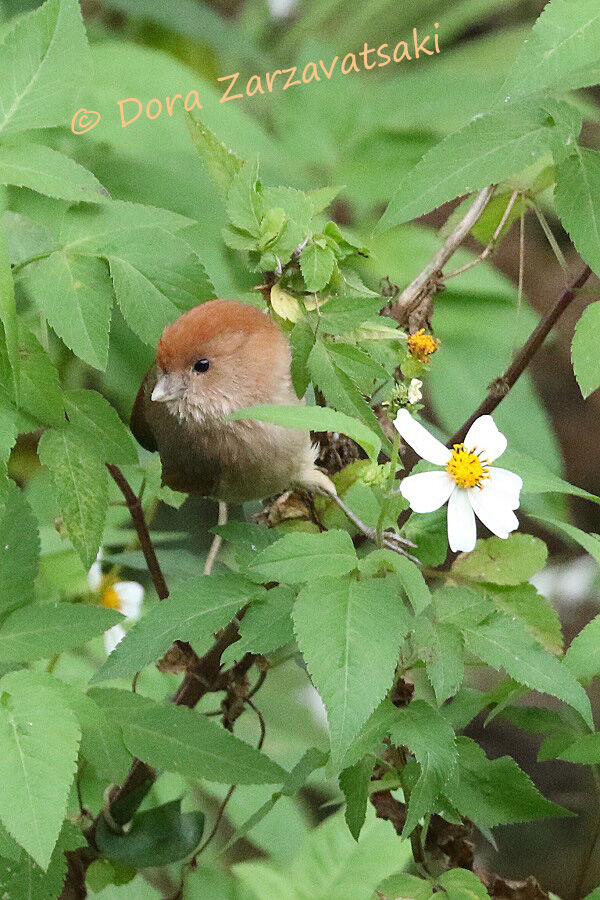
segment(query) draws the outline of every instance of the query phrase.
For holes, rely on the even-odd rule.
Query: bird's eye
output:
[[[193,370],[198,373],[202,373],[206,372],[209,368],[210,364],[209,360],[205,359],[200,359],[195,362],[193,366]]]

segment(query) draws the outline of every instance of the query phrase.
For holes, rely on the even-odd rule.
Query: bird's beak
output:
[[[151,395],[151,400],[155,402],[164,402],[181,398],[184,392],[184,386],[181,377],[173,373],[161,375],[158,379]]]

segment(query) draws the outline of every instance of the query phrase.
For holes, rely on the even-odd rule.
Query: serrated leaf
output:
[[[316,431],[339,431],[356,441],[365,451],[369,457],[376,459],[381,448],[381,442],[377,434],[362,423],[342,412],[325,407],[309,406],[256,406],[236,411],[228,417],[231,421],[247,419],[268,422],[285,427]]]
[[[0,627],[0,661],[26,662],[38,659],[45,659],[61,652],[81,646],[96,636],[102,634],[109,628],[122,620],[122,615],[116,611],[97,606],[68,603],[50,603],[40,604],[20,608],[10,614]]]
[[[258,576],[264,581],[281,581],[292,584],[306,582],[317,576],[342,576],[356,568],[358,561],[350,535],[346,532],[338,529],[314,534],[298,532],[287,534],[261,552],[247,570],[252,574]]]
[[[85,362],[98,369],[104,370],[107,364],[110,320],[113,297],[112,285],[106,265],[102,260],[93,257],[71,256],[62,251],[56,251],[47,258],[30,264],[24,271],[23,281],[35,302],[53,329],[68,347]]]
[[[0,679],[0,774],[4,788],[0,795],[0,818],[9,832],[43,870],[47,869],[65,817],[67,798],[74,774],[81,731],[70,708],[51,690],[27,682],[27,673],[13,672]]]
[[[33,418],[35,422],[59,426],[64,423],[64,409],[57,371],[50,358],[33,334],[20,321],[17,350],[19,357],[19,395],[18,408]],[[2,348],[0,352],[0,384],[9,400],[15,401],[14,384],[8,357]]]
[[[555,205],[561,221],[581,255],[596,272],[600,271],[600,201],[598,197],[598,190],[600,186],[600,153],[596,150],[587,149],[575,144],[573,154],[563,161],[556,169]]]
[[[539,104],[528,101],[494,109],[472,120],[460,130],[448,136],[425,155],[413,170],[405,176],[378,225],[379,229],[390,228],[416,218],[458,196],[478,190],[490,184],[506,180],[510,176],[531,165],[551,149],[560,160],[566,155],[568,145],[577,137],[578,127],[575,120],[569,122],[570,111],[565,106],[553,103]]]
[[[48,230],[41,224],[23,215],[10,211],[5,211],[0,217],[0,232],[4,237],[9,258],[11,265],[18,265],[34,257],[41,256],[51,252],[56,248],[56,242]]]
[[[518,619],[523,622],[536,640],[548,650],[558,655],[562,654],[563,642],[561,626],[557,611],[545,597],[538,593],[532,584],[523,584],[515,587],[491,587],[486,591],[496,606],[509,616]]]
[[[449,781],[444,790],[450,801],[462,815],[471,819],[478,825],[486,827],[552,817],[572,815],[569,811],[548,800],[541,795],[527,774],[521,770],[515,761],[509,756],[488,760],[483,750],[470,738],[458,737],[457,742],[459,762],[456,776]]]
[[[340,343],[330,343],[327,348],[336,366],[348,375],[362,392],[368,395],[372,393],[375,380],[389,381],[390,375],[383,366],[368,353],[350,344]]]
[[[71,202],[104,202],[109,194],[93,174],[63,154],[41,144],[22,144],[15,146],[0,146],[0,184],[8,184],[28,188],[51,197]]]
[[[364,578],[359,581],[340,578],[319,577],[300,592],[293,611],[294,626],[299,646],[314,684],[322,698],[328,713],[331,749],[331,771],[339,771],[345,753],[363,725],[391,686],[404,630],[405,619],[401,601],[392,582],[382,578]]]
[[[328,246],[323,247],[314,242],[310,242],[306,247],[300,256],[300,266],[306,287],[309,292],[315,293],[323,289],[328,283],[331,277],[335,260],[334,254]]]
[[[500,92],[502,97],[514,97],[545,92],[557,92],[597,84],[600,79],[600,63],[597,50],[600,39],[600,12],[594,0],[578,0],[574,3],[569,0],[552,0],[545,8],[527,38]]]
[[[600,614],[591,620],[574,638],[564,657],[564,665],[577,680],[589,681],[600,673]]]
[[[459,556],[452,565],[452,571],[461,577],[483,582],[489,582],[500,585],[517,585],[526,581],[545,566],[547,558],[547,548],[543,541],[531,535],[521,534],[512,534],[505,540],[495,537],[483,540],[478,540],[475,548],[471,553]]]
[[[226,625],[245,604],[259,593],[261,588],[238,575],[226,574],[210,577],[189,579],[176,585],[167,600],[151,608],[129,631],[93,677],[93,682],[132,675],[147,665],[156,661],[166,652],[175,640],[190,641],[199,654],[204,653],[212,643],[214,633]]]
[[[372,775],[374,762],[372,758],[365,757],[353,766],[342,771],[339,776],[339,783],[346,800],[345,819],[351,834],[358,841],[366,816],[370,780]]]
[[[433,597],[436,621],[441,624],[449,624],[459,626],[475,626],[494,612],[494,606],[484,592],[464,586],[446,586],[434,592]]]
[[[577,324],[571,348],[571,355],[574,372],[581,391],[585,399],[600,386],[600,363],[595,349],[600,341],[600,301],[587,306]],[[600,260],[596,271],[600,271]]]
[[[42,6],[25,16],[20,17],[4,37],[0,50],[0,134],[67,124],[76,109],[78,89],[85,83],[89,72],[89,53],[78,0],[48,0]],[[71,84],[75,90],[65,91],[65,84]]]
[[[411,898],[411,900],[429,900],[434,896],[432,890],[431,882],[424,880],[413,875],[401,873],[403,874],[393,875],[386,879],[378,886],[381,893],[386,897],[394,897]]]
[[[283,584],[267,591],[264,598],[260,598],[251,605],[239,626],[240,640],[229,646],[221,657],[225,664],[242,658],[245,653],[268,654],[294,639],[291,611],[296,597],[295,591]]]
[[[34,595],[34,584],[39,565],[40,543],[37,522],[22,492],[14,482],[7,480],[5,485],[0,486],[0,612],[4,614],[17,607],[30,602]]]
[[[261,196],[258,192],[258,159],[245,162],[237,174],[233,177],[228,191],[226,208],[228,217],[232,225],[247,232],[256,237],[260,237],[260,227],[264,211],[264,204]]]
[[[443,888],[449,900],[485,900],[490,897],[480,878],[473,872],[462,869],[452,869],[440,875],[438,881]]]
[[[358,327],[367,320],[377,315],[386,302],[382,297],[347,296],[343,297],[334,297],[324,305],[319,316],[320,330],[333,335],[337,335],[352,331]]]
[[[94,449],[103,462],[113,463],[117,465],[135,464],[138,460],[138,454],[131,434],[119,417],[117,412],[101,394],[90,390],[71,390],[64,393],[65,410],[72,426],[80,433],[85,434],[87,441]]]
[[[70,427],[59,430],[49,430],[43,434],[38,446],[38,454],[41,463],[49,468],[57,500],[67,532],[84,566],[88,569],[96,558],[102,539],[108,504],[107,470],[85,440]]]
[[[19,850],[18,856],[10,859],[0,859],[0,883],[9,900],[56,900],[61,893],[67,870],[65,851],[74,850],[83,845],[83,839],[79,837],[76,829],[66,820],[46,871],[40,868],[28,854]]]
[[[310,383],[310,375],[307,368],[307,361],[315,341],[314,335],[307,319],[302,317],[295,325],[289,337],[290,346],[292,354],[291,371],[292,382],[297,396],[301,399],[304,395]]]
[[[418,616],[431,602],[431,593],[418,567],[409,560],[387,549],[377,549],[361,559],[359,567],[362,572],[370,575],[387,571],[393,572],[399,576],[400,580],[414,611]]]
[[[313,215],[317,215],[325,210],[331,203],[339,193],[343,190],[343,186],[338,186],[334,187],[328,187],[311,190],[306,193],[312,204],[313,210]]]
[[[414,639],[415,647],[420,659],[424,662],[427,675],[433,689],[439,706],[447,700],[456,694],[464,678],[464,653],[462,637],[457,627],[451,624],[435,624],[424,616],[415,621]]]
[[[569,538],[578,544],[600,564],[600,538],[593,534],[589,534],[574,526],[569,523],[565,522],[545,516],[533,516],[555,529],[561,531]]]
[[[205,123],[194,118],[189,113],[186,118],[188,127],[194,144],[202,158],[209,172],[223,193],[227,192],[234,177],[242,168],[243,162],[234,151],[221,142]]]
[[[597,732],[579,737],[560,753],[560,759],[574,763],[589,765],[594,765],[600,763],[600,733]]]
[[[264,754],[237,738],[214,722],[194,711],[182,706],[155,706],[123,726],[124,741],[130,751],[149,765],[197,779],[204,779],[225,784],[281,784],[288,773]]]
[[[103,857],[134,868],[165,866],[183,859],[191,854],[198,846],[201,840],[204,828],[204,814],[200,812],[181,813],[181,799],[177,799],[160,806],[135,814],[126,832],[117,833],[109,827],[104,817],[101,818],[96,830],[95,841]]]
[[[502,668],[518,682],[532,689],[555,696],[576,709],[590,726],[593,722],[589,700],[586,693],[563,664],[537,644],[525,626],[517,620],[510,619],[503,615],[499,615],[490,622],[476,627],[462,626],[467,650],[494,668]]]
[[[600,498],[564,480],[547,468],[538,460],[511,448],[503,456],[503,465],[523,477],[523,493],[540,493],[553,492],[580,497],[600,504]]]
[[[0,394],[0,470],[8,461],[12,450],[16,443],[18,435],[18,430],[16,421],[17,415],[16,411],[4,401]]]

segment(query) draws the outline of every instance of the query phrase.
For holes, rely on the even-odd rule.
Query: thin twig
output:
[[[437,277],[447,262],[462,243],[469,232],[479,219],[490,200],[495,190],[495,186],[488,186],[480,192],[464,217],[454,228],[442,246],[419,274],[403,291],[389,309],[389,314],[395,319],[405,321],[413,310],[418,306],[431,279]]]
[[[508,393],[525,370],[540,347],[560,317],[575,298],[579,289],[584,285],[593,272],[587,264],[582,271],[561,294],[555,303],[540,321],[513,361],[504,374],[493,382],[485,399],[464,424],[448,442],[448,446],[463,442],[468,430],[476,419],[483,415],[492,413]]]
[[[132,518],[146,563],[150,575],[159,599],[166,599],[169,595],[169,591],[157,558],[145,519],[143,510],[140,500],[134,492],[119,467],[113,464],[107,464],[107,469],[121,491]]]
[[[447,274],[444,274],[444,281],[462,274],[487,259],[495,249],[505,224],[519,195],[519,191],[514,191],[510,198],[504,213],[490,241],[483,251],[476,258]]]
[[[210,576],[219,551],[222,543],[222,537],[218,534],[213,538],[205,563],[203,571],[203,575]],[[217,526],[225,525],[227,521],[228,511],[227,504],[222,501],[218,501],[218,517]]]

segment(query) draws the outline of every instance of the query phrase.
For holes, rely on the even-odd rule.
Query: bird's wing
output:
[[[147,373],[141,384],[135,401],[133,407],[130,419],[130,424],[131,430],[138,442],[147,450],[153,452],[158,449],[154,435],[148,423],[145,413],[146,398],[150,385],[150,381],[153,377],[153,371],[151,368]]]

